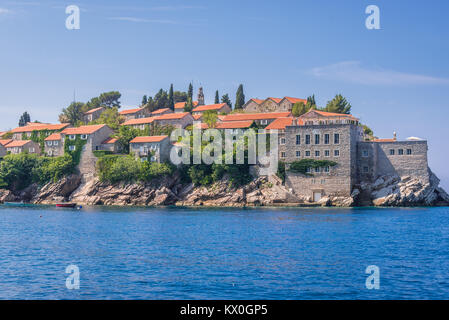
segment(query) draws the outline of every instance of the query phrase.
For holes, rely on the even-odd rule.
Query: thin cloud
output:
[[[367,85],[449,85],[449,79],[429,76],[416,74],[399,72],[391,70],[387,70],[378,68],[369,68],[362,66],[359,61],[346,61],[326,66],[313,68],[310,72],[314,77],[323,79],[343,81]]]
[[[4,14],[8,14],[12,12],[11,10],[3,8],[0,8],[0,15]]]
[[[132,17],[110,17],[109,20],[124,21],[139,23],[150,23],[169,24],[178,24],[178,22],[177,21],[169,20],[149,19],[147,19]]]

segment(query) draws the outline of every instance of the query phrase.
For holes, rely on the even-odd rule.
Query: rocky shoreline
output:
[[[423,184],[417,179],[410,177],[400,177],[396,176],[380,177],[372,184],[364,184],[356,187],[350,197],[324,197],[316,203],[311,202],[311,198],[300,198],[288,191],[278,180],[265,177],[258,177],[250,183],[240,188],[233,188],[226,179],[207,187],[194,185],[190,183],[182,183],[180,176],[176,174],[148,183],[124,183],[110,184],[99,181],[97,177],[92,176],[87,179],[80,174],[73,174],[64,178],[57,182],[40,186],[34,184],[19,192],[0,189],[0,202],[8,202],[21,201],[37,204],[54,204],[60,202],[74,202],[85,205],[151,206],[181,206],[232,207],[265,206],[326,206],[343,207],[366,206],[388,206],[392,207],[409,206],[440,206],[449,205],[449,195],[439,185],[439,179],[429,170],[429,183]]]

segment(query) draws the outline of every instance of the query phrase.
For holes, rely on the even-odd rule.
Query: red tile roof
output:
[[[187,116],[192,115],[188,112],[185,112],[181,113],[173,113],[165,114],[155,117],[158,120],[168,120],[181,119]]]
[[[36,131],[49,130],[61,130],[69,126],[69,124],[67,123],[64,123],[60,124],[37,124],[29,125],[21,127],[18,127],[10,131],[13,133],[19,133]]]
[[[133,108],[135,109],[131,109],[120,111],[119,113],[120,115],[124,115],[133,114],[138,112],[144,109],[142,108]]]
[[[157,115],[168,111],[172,109],[166,108],[162,108],[157,110],[156,110],[152,112],[151,111],[151,115]]]
[[[252,125],[254,121],[252,120],[246,120],[245,121],[241,121],[221,122],[217,122],[215,128],[218,129],[241,129],[248,128]]]
[[[149,143],[160,142],[169,137],[165,135],[163,136],[141,136],[137,137],[130,141],[130,143]]]
[[[223,120],[224,121],[233,121],[252,120],[256,120],[275,119],[285,117],[290,117],[292,113],[288,112],[281,112],[275,113],[277,112],[273,113],[238,113],[226,115]]]
[[[276,98],[270,97],[266,99],[270,99],[277,103],[279,103],[283,100],[280,98]]]
[[[260,104],[265,100],[253,98],[249,100],[252,101],[253,101],[258,104]]]
[[[97,125],[87,125],[74,128],[68,128],[60,132],[66,135],[69,135],[92,134],[101,129],[104,127],[108,127],[107,126],[106,124],[99,124]]]
[[[119,140],[116,138],[111,137],[107,138],[104,142],[103,140],[102,144],[113,144],[117,142]]]
[[[305,104],[307,103],[307,99],[303,99],[290,97],[285,97],[283,98],[294,104],[295,103],[299,102],[303,102]]]
[[[152,123],[156,118],[157,117],[145,117],[147,118],[132,119],[124,122],[122,125],[133,125],[148,124]]]
[[[61,140],[61,134],[59,133],[54,133],[48,136],[48,137],[43,140],[47,141],[54,141]]]
[[[202,114],[195,114],[197,115],[192,115],[194,119],[195,120],[199,120],[202,116]]]
[[[93,113],[102,109],[104,109],[104,107],[97,107],[99,108],[95,108],[88,111],[83,114],[89,114]]]
[[[341,117],[357,119],[355,117],[350,114],[348,114],[334,113],[317,110],[311,110],[309,111],[303,115],[303,116],[309,113],[313,113],[313,112],[317,113],[322,116],[327,117]]]
[[[298,123],[298,125],[303,125],[304,123],[301,119],[290,117],[283,117],[285,118],[280,118],[276,119],[264,129],[267,130],[285,130],[286,126],[291,126],[293,121],[293,120],[297,119]]]
[[[31,140],[13,140],[13,141],[9,143],[5,146],[6,148],[17,147],[21,147],[33,141]]]
[[[193,109],[192,112],[199,112],[213,110],[218,110],[226,106],[226,103],[222,103],[218,104],[206,105],[199,106]]]
[[[184,109],[186,102],[177,102],[179,103],[175,103],[174,108],[177,109]],[[193,104],[194,107],[198,105],[198,101],[194,101]]]
[[[1,139],[0,141],[0,145],[6,146],[5,145],[13,141],[12,139]]]

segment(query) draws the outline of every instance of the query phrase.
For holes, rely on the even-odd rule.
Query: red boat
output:
[[[74,208],[76,207],[76,203],[59,203],[55,205],[57,206],[55,207],[70,208]]]

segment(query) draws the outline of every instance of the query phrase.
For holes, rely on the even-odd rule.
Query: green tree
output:
[[[193,102],[193,87],[192,83],[189,83],[188,91],[187,95],[189,99],[190,98]]]
[[[24,126],[29,122],[31,122],[31,120],[30,116],[26,110],[21,116],[19,120],[19,127],[23,127]]]
[[[70,123],[71,125],[75,125],[83,119],[83,111],[84,103],[80,102],[72,102],[68,107],[63,109],[61,114],[59,116],[59,121],[62,123]]]
[[[217,89],[215,93],[215,98],[214,102],[215,104],[219,104],[220,102],[219,96],[219,92]]]
[[[140,132],[139,130],[128,126],[120,126],[119,131],[116,137],[117,137],[118,141],[119,147],[124,153],[128,153],[130,152],[130,148],[129,144],[131,140],[138,136],[139,136]]]
[[[174,103],[182,102],[186,102],[188,97],[187,93],[185,92],[178,91],[174,91],[174,95],[173,93],[174,99]]]
[[[158,110],[159,109],[168,107],[169,103],[168,99],[168,95],[166,91],[162,89],[160,89],[156,95],[154,97],[154,110]]]
[[[245,97],[244,93],[243,84],[240,84],[236,93],[236,96],[235,109],[242,109],[242,108],[245,103]]]
[[[202,118],[205,123],[210,127],[208,128],[214,128],[216,124],[218,117],[217,111],[215,110],[208,110],[204,112]]]
[[[193,109],[193,103],[191,98],[189,97],[188,96],[187,101],[184,106],[184,112],[191,112]]]
[[[117,91],[112,91],[108,92],[105,92],[100,94],[100,96],[96,97],[93,98],[88,101],[83,109],[83,112],[100,107],[111,108],[113,107],[120,108],[121,104],[119,100],[121,97],[121,93]]]
[[[227,103],[230,108],[232,109],[232,104],[228,94],[226,94],[222,96],[221,102],[223,103]]]
[[[168,97],[168,108],[171,108],[169,109],[174,110],[174,95],[173,84],[171,84],[170,87]]]
[[[101,114],[99,118],[94,121],[88,124],[106,124],[115,131],[119,129],[120,125],[125,121],[124,117],[120,115],[117,108],[116,107],[112,107],[112,108],[107,109],[103,112]]]
[[[292,108],[292,112],[293,116],[298,117],[304,114],[310,110],[310,106],[309,108],[305,103],[301,101],[295,103]]]
[[[350,104],[341,94],[337,94],[332,100],[328,102],[324,110],[322,111],[337,113],[346,114],[350,114],[351,110],[351,106]]]
[[[141,106],[145,106],[148,102],[148,100],[147,95],[144,95],[142,99]]]

